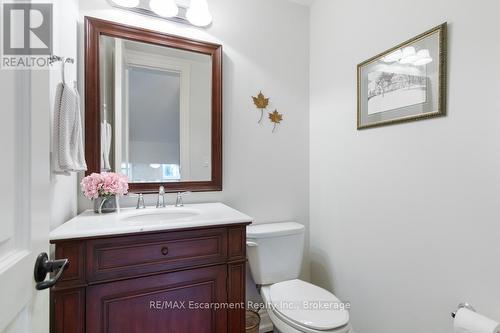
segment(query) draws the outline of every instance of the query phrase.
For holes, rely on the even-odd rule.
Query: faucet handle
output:
[[[159,188],[157,201],[156,208],[162,208],[166,207],[165,196],[165,190],[164,186],[160,186]]]
[[[144,195],[141,193],[140,192],[137,196],[138,200],[137,201],[136,209],[144,209],[146,208],[144,199]]]
[[[184,205],[183,201],[183,197],[192,193],[193,192],[187,191],[185,192],[179,192],[177,193],[177,197],[175,207],[183,207]]]

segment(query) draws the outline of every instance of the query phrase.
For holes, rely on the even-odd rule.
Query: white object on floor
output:
[[[69,172],[75,172],[88,170],[85,160],[85,156],[83,144],[83,138],[80,109],[80,97],[76,89],[65,83],[59,83],[56,89],[54,108],[53,129],[53,171],[57,173],[69,174]]]
[[[259,329],[259,333],[264,333],[273,332],[273,325],[268,313],[266,309],[263,308],[259,310],[259,314],[261,319]]]
[[[334,295],[326,290],[304,281],[298,280],[303,253],[305,229],[303,225],[293,222],[285,222],[283,223],[276,223],[252,225],[247,227],[247,251],[251,273],[255,283],[261,284],[261,295],[267,307],[267,311],[276,330],[283,333],[353,333],[349,320],[349,314],[343,303]]]
[[[466,308],[460,308],[456,313],[454,320],[454,333],[500,333],[500,327],[499,323],[493,320]]]

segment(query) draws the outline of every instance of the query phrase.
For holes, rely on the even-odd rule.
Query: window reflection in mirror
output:
[[[101,171],[117,171],[127,174],[131,183],[195,181],[211,181],[211,103],[212,61],[210,56],[203,54],[105,36],[101,36],[100,46],[101,116]]]

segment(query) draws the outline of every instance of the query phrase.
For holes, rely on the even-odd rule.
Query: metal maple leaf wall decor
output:
[[[252,97],[254,103],[258,110],[259,108],[261,112],[261,113],[258,123],[260,124],[263,118],[263,110],[266,109],[269,103],[269,98],[266,98],[261,92],[256,96],[258,97]]]
[[[259,125],[262,122],[264,110],[268,108],[269,102],[269,98],[265,97],[262,93],[262,90],[256,97],[252,96],[253,101],[257,109],[261,111],[260,117],[258,121]],[[283,120],[283,114],[281,114],[275,109],[272,113],[268,113],[269,119],[274,125],[273,128],[272,132],[274,133],[277,127]]]
[[[283,119],[283,115],[277,112],[279,111],[275,110],[274,112],[270,113],[269,112],[269,117],[270,121],[274,124],[272,132],[274,133],[276,129],[277,125],[279,125]]]

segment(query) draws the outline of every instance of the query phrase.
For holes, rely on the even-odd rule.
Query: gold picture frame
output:
[[[446,115],[447,87],[447,24],[446,22],[406,41],[371,58],[357,65],[357,130],[394,124]]]

